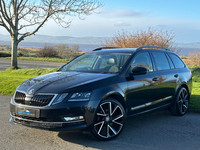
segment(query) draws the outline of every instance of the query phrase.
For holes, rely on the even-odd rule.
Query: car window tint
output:
[[[173,54],[169,54],[172,59],[172,61],[173,61],[176,68],[183,68],[186,66],[184,64],[179,57]]]
[[[74,60],[76,61],[76,64],[70,68],[71,70],[79,68],[91,68],[93,66],[94,62],[98,57],[99,56],[95,55],[88,54],[87,57],[84,58],[79,61]]]
[[[145,53],[141,53],[136,56],[131,64],[131,69],[132,69],[136,67],[143,67],[147,68],[148,72],[153,72],[153,68],[151,59],[148,52],[143,52]]]
[[[174,69],[175,68],[173,63],[171,59],[168,55],[166,55],[168,60],[170,64],[171,69]]]
[[[165,70],[170,69],[170,67],[167,59],[165,54],[162,52],[152,52],[154,58],[158,69],[160,71],[161,70]]]

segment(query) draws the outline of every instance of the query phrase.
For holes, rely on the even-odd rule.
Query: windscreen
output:
[[[104,73],[116,73],[120,72],[131,55],[131,53],[107,53],[93,52],[89,52],[91,53],[86,53],[80,56],[69,63],[63,67],[60,71],[72,71],[85,72]]]

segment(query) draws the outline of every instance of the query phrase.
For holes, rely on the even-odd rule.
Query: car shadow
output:
[[[200,95],[191,95],[189,107],[189,111],[192,112],[199,112],[200,106],[200,100],[199,102],[200,98]]]
[[[133,143],[135,148],[136,145],[132,142],[135,140],[139,138],[143,139],[141,140],[151,139],[151,133],[156,135],[156,132],[161,132],[155,128],[160,121],[161,125],[159,126],[163,126],[165,119],[173,117],[169,112],[170,111],[163,110],[165,111],[161,111],[143,115],[142,116],[132,117],[129,119],[127,119],[124,128],[122,132],[118,137],[113,140],[105,142],[100,141],[87,134],[80,133],[64,132],[60,132],[58,133],[58,137],[65,141],[66,141],[81,145],[85,147],[90,147],[100,149],[125,149],[124,145],[130,147]],[[137,147],[140,149],[141,148],[142,150],[141,146]]]

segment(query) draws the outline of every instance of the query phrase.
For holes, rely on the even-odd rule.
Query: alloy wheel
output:
[[[99,108],[96,115],[96,119],[94,124],[94,128],[95,136],[100,139],[103,140],[108,140],[114,138],[119,134],[122,129],[124,125],[124,110],[122,105],[116,101],[114,100],[110,100],[112,101],[106,101],[100,104]]]
[[[189,99],[187,90],[184,88],[183,87],[180,91],[178,99],[178,108],[180,112],[182,115],[185,114],[188,108]]]

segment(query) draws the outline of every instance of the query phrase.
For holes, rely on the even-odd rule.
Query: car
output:
[[[71,131],[78,131],[90,133],[99,140],[110,140],[115,138],[121,133],[125,123],[126,118],[162,109],[168,109],[173,115],[180,116],[184,115],[187,111],[192,89],[192,74],[186,65],[178,55],[166,48],[153,46],[144,46],[136,48],[124,48],[104,47],[95,49],[80,56],[65,65],[61,66],[58,71],[26,80],[22,84],[18,86],[10,102],[10,123],[19,124],[31,127],[56,131],[68,130]]]

